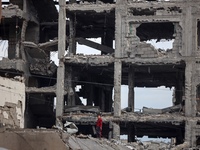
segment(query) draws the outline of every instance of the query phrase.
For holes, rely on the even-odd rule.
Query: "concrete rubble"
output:
[[[54,62],[49,62],[48,60],[40,59],[32,59],[30,66],[30,68],[29,68],[31,73],[39,75],[53,76],[56,73],[57,67]]]
[[[182,108],[181,104],[174,106],[161,109],[155,109],[151,108],[143,107],[143,111],[141,112],[148,114],[160,114],[165,113],[169,112],[167,113],[176,112],[180,112]]]
[[[66,133],[74,134],[78,132],[78,129],[76,125],[72,122],[70,122],[66,121],[64,125],[64,128],[62,128],[68,132]]]
[[[65,149],[70,150],[68,149],[77,150],[94,150],[92,149],[101,150],[135,150],[133,149],[142,150],[148,149],[157,150],[167,150],[172,148],[176,146],[174,146],[169,143],[156,142],[152,141],[148,142],[140,142],[140,141],[129,143],[114,140],[114,139],[110,141],[104,138],[100,139],[94,138],[89,135],[72,135],[61,130],[45,129],[25,129],[27,130],[21,129],[5,129],[0,131],[0,138],[4,140],[0,140],[0,147],[2,148],[16,150],[20,149],[41,150],[46,149],[51,150],[56,149],[63,150]],[[38,146],[37,142],[39,141],[41,142]],[[10,141],[14,141],[12,142],[10,144]],[[33,140],[36,139],[38,140]],[[17,141],[19,142],[14,142]]]

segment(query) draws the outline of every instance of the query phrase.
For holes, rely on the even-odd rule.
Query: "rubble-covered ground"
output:
[[[154,141],[144,142],[136,141],[138,142],[127,143],[122,141],[110,140],[103,138],[100,139],[94,138],[89,135],[71,135],[65,131],[64,130],[46,129],[10,129],[0,128],[0,149],[2,148],[12,150],[26,149],[31,150],[56,150],[54,149],[61,150],[148,150],[165,150],[174,149],[172,148],[176,146],[170,144],[170,143],[156,142]]]

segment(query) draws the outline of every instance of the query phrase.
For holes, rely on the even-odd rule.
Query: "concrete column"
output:
[[[64,100],[64,87],[65,71],[65,67],[64,62],[60,61],[57,71],[57,82],[56,97],[57,95],[56,104],[56,117],[58,117],[62,116],[63,112]]]
[[[190,147],[195,147],[196,145],[196,135],[195,131],[196,123],[198,122],[191,120],[187,120],[185,126],[185,142],[188,142]]]
[[[105,112],[105,93],[103,88],[101,88],[101,108],[102,112]]]
[[[200,21],[198,21],[197,24],[197,41],[198,45],[196,46],[200,46]]]
[[[20,39],[19,38],[21,37],[16,38],[16,25],[12,24],[10,24],[9,29],[9,38],[8,45],[9,43],[8,50],[8,58],[10,59],[14,59],[16,54],[16,46],[18,42]]]
[[[26,12],[27,12],[27,0],[23,0],[23,11]]]
[[[25,41],[26,30],[28,25],[28,22],[25,20],[24,20],[22,25],[21,36],[21,55],[22,59],[26,60],[25,49],[24,51],[24,46],[23,42]],[[21,57],[20,56],[19,57],[20,53],[19,51],[18,55],[16,55],[17,58]]]
[[[105,112],[111,112],[112,110],[112,103],[113,105],[112,96],[112,92],[113,94],[112,89],[114,89],[110,87],[106,87],[104,90],[105,96]]]
[[[194,10],[193,6],[191,6],[186,4],[185,7],[183,14],[185,14],[185,15],[183,19],[183,24],[182,41],[185,43],[183,44],[182,45],[182,50],[181,52],[182,56],[195,56],[195,52],[197,43],[197,39],[196,41],[197,35],[196,37],[197,33],[196,34],[197,30],[194,30],[197,28],[196,19],[193,14],[194,13],[193,10]]]
[[[106,30],[105,32],[104,30],[104,36],[102,38],[102,42],[101,40],[102,45],[109,46],[107,47],[113,48],[113,34],[111,30],[107,29]],[[102,54],[105,54],[103,51]]]
[[[108,110],[109,112],[112,111],[112,106],[113,102],[112,97],[113,92],[112,91],[113,87],[112,89],[111,87],[108,95],[109,106],[108,104]]]
[[[120,59],[121,58],[122,44],[122,37],[123,33],[122,28],[122,15],[121,8],[124,0],[117,0],[116,3],[115,20],[115,55],[114,72],[114,116],[116,117],[120,117],[121,115],[121,80],[122,72],[121,74],[122,68],[122,63]]]
[[[129,92],[128,95],[128,107],[131,108],[131,111],[134,112],[134,68],[132,67],[129,68],[128,81]]]
[[[196,115],[196,90],[195,81],[193,75],[194,71],[195,72],[194,68],[195,62],[193,59],[187,59],[186,63],[185,74],[185,116],[190,117],[195,117]]]
[[[118,61],[115,61],[114,68],[114,116],[116,117],[120,117],[121,115],[121,78],[122,62],[120,60],[116,60]]]
[[[183,134],[181,129],[177,129],[176,131],[177,133],[176,140],[176,144],[179,145],[177,144],[182,144],[184,141]]]
[[[24,42],[26,38],[25,37],[28,24],[29,23],[25,20],[24,20],[22,25],[21,32],[21,45],[20,50],[18,46],[19,46],[19,41],[18,44],[16,46],[16,58],[20,58],[21,57],[26,63],[25,63],[24,71],[25,73],[23,75],[24,79],[26,79],[25,81],[25,85],[28,86],[30,74],[29,69],[29,63],[27,63],[28,61],[27,58],[25,51],[24,45],[23,42]]]
[[[111,48],[113,48],[113,34],[111,30],[107,29],[105,32],[103,37],[102,38],[102,44]]]
[[[74,22],[74,19],[72,18],[70,18],[69,27],[70,31],[69,42],[69,53],[68,54],[69,56],[73,54],[76,54],[76,39],[75,41],[76,30]]]
[[[116,0],[116,4],[122,4],[126,2],[123,0]]]
[[[133,124],[131,122],[128,126],[128,142],[135,142],[135,128]]]
[[[112,121],[109,121],[109,129],[108,138],[110,141],[112,137],[113,139],[112,135],[113,137],[113,125]]]
[[[65,71],[65,65],[63,60],[64,58],[66,43],[66,23],[66,12],[65,8],[66,4],[65,0],[59,0],[59,23],[58,40],[58,59],[60,59],[59,64],[57,71],[57,85],[56,94],[57,98],[56,103],[56,118],[61,117],[63,115],[64,97],[64,89]],[[56,119],[56,125],[60,125],[60,124],[59,120]]]
[[[58,59],[63,59],[65,53],[66,41],[66,11],[65,7],[66,5],[66,1],[64,0],[59,0],[59,22],[58,26],[59,24],[58,39]]]
[[[94,99],[94,85],[92,84],[88,84],[84,85],[86,86],[87,94],[87,106],[92,106]],[[90,81],[92,83],[93,79],[92,80],[92,75],[88,75],[87,79],[89,83]]]
[[[75,100],[75,94],[74,85],[72,81],[73,79],[73,75],[72,68],[70,66],[66,66],[66,81],[67,85],[66,83],[67,88],[67,92],[68,98],[67,96],[68,103],[67,101],[68,106],[74,106],[76,105]]]
[[[93,94],[94,90],[93,91],[94,86],[92,85],[87,86],[89,87],[89,91],[88,92],[89,96],[87,100],[87,106],[92,106],[93,101],[94,97],[94,92]]]
[[[113,138],[117,140],[120,140],[120,127],[119,123],[114,123],[113,121]]]

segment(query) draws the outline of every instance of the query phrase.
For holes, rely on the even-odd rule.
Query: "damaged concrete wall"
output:
[[[0,102],[0,126],[16,127],[23,128],[24,126],[24,119],[25,101],[25,84],[18,81],[13,80],[5,78],[0,77],[0,97],[1,95]]]
[[[36,130],[30,129],[32,130],[24,129],[26,130],[19,129],[21,130],[13,130],[9,129],[11,130],[0,131],[0,147],[1,147],[13,150],[17,150],[21,149],[26,150],[94,150],[92,149],[99,150],[130,150],[126,145],[118,143],[115,141],[110,142],[110,141],[102,139],[102,140],[97,139],[90,136],[86,136],[81,134],[77,136],[73,136],[61,130],[48,130],[44,129]]]

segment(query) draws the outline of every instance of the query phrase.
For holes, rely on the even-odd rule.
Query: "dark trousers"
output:
[[[97,126],[96,129],[97,134],[97,138],[101,138],[101,132],[100,127]]]

